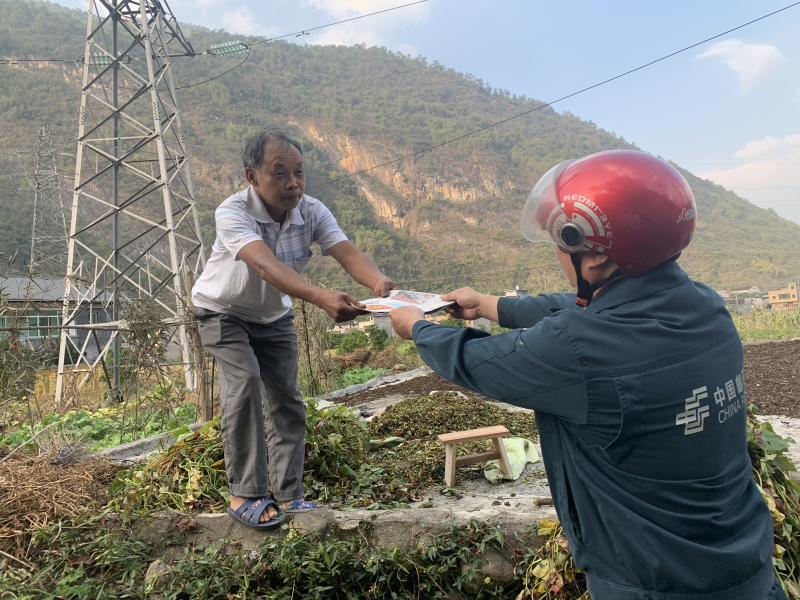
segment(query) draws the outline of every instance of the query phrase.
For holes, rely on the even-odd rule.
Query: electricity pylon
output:
[[[187,294],[182,275],[198,275],[206,263],[171,66],[171,57],[196,55],[165,0],[91,0],[86,35],[75,179],[71,213],[62,326],[88,322],[87,314],[97,314],[112,332],[102,344],[91,334],[79,345],[70,337],[68,328],[61,331],[56,400],[60,402],[67,386],[78,391],[113,349],[113,390],[119,392],[120,348],[126,336],[122,322],[126,303],[138,298],[157,304],[170,327],[171,335],[179,347],[187,388],[194,389],[186,327]],[[79,357],[74,365],[65,365],[68,345],[73,345]],[[90,343],[96,344],[99,356],[89,360],[87,352]],[[100,302],[105,310],[95,309]]]
[[[60,187],[58,183],[52,139],[47,126],[43,124],[39,131],[37,162],[35,174],[35,192],[30,264],[35,264],[37,271],[43,274],[63,276],[66,270],[68,248],[65,216]]]

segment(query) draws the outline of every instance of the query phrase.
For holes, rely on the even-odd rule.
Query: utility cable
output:
[[[247,54],[242,61],[232,68],[214,77],[192,84],[184,86],[176,87],[173,89],[176,90],[185,89],[201,85],[212,81],[221,77],[242,66],[249,58],[251,54],[251,49],[249,46]],[[131,89],[139,89],[137,88],[128,88]]]
[[[309,32],[322,29],[336,25],[357,20],[376,15],[428,2],[430,0],[418,0],[418,1],[371,13],[320,26],[291,33],[280,36],[252,42],[248,45],[252,46],[253,45],[268,42],[293,36],[298,36],[306,34]]]
[[[297,37],[308,34],[310,32],[361,19],[385,13],[420,4],[429,2],[429,0],[419,0],[410,3],[339,21],[271,38],[267,38],[241,45],[249,48],[254,45],[286,38],[294,36]],[[74,62],[83,63],[83,57],[75,59],[0,59],[0,65],[22,62]],[[216,77],[205,81],[176,89],[183,89],[187,87],[192,87],[212,80],[217,78]],[[219,77],[241,66],[248,59],[246,58],[239,65],[217,77]],[[190,57],[202,56],[210,54],[208,50]],[[129,60],[141,60],[141,58],[132,58]]]
[[[513,116],[475,130],[471,132],[421,150],[345,176],[334,178],[318,186],[322,187],[361,174],[417,156],[503,124],[583,93],[601,86],[631,74],[711,41],[799,5],[800,1],[789,5],[733,28],[676,51],[593,85],[587,87]]]

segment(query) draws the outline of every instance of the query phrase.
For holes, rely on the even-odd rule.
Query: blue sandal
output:
[[[313,504],[307,501],[303,500],[296,500],[291,503],[287,508],[287,510],[308,510],[316,508]]]
[[[276,502],[270,498],[254,498],[245,500],[243,504],[235,511],[229,506],[227,509],[228,514],[241,523],[247,526],[259,529],[270,529],[284,523],[285,516],[280,510]],[[277,517],[265,522],[259,522],[261,516],[269,506],[274,506],[278,511]]]

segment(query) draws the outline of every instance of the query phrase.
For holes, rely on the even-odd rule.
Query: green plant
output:
[[[396,349],[396,353],[400,356],[419,356],[419,351],[414,342],[410,340],[406,340],[397,344]]]
[[[18,566],[15,562],[0,570],[0,596],[25,600],[40,600],[62,598],[73,600],[109,600],[121,598],[143,598],[141,581],[148,565],[151,546],[148,542],[135,536],[123,523],[107,521],[101,516],[87,516],[74,522],[55,523],[35,534],[33,540],[34,551],[29,560],[34,560],[38,568],[34,571],[13,567]]]
[[[440,324],[443,325],[453,326],[461,328],[466,328],[466,322],[462,319],[460,319],[450,316],[449,316],[440,322]]]
[[[137,512],[169,509],[222,511],[229,500],[219,417],[192,433],[186,426],[172,433],[177,436],[177,443],[167,450],[152,457],[146,465],[134,467],[119,474],[108,490],[112,498],[108,506],[114,510]],[[308,498],[328,501],[343,505],[379,508],[406,507],[412,498],[411,486],[402,480],[391,477],[385,471],[370,464],[367,455],[369,433],[365,425],[354,418],[353,410],[340,406],[319,409],[313,400],[309,400],[306,410],[306,455],[304,471],[304,486]]]
[[[488,549],[507,554],[508,550],[502,530],[474,520],[459,530],[453,526],[406,551],[399,548],[370,548],[362,534],[343,540],[323,539],[289,529],[285,537],[266,536],[262,545],[251,553],[243,553],[240,546],[226,541],[207,547],[185,545],[183,555],[173,562],[171,571],[159,576],[146,589],[142,581],[149,562],[163,550],[163,544],[149,542],[137,535],[138,522],[119,522],[86,517],[41,529],[36,536],[35,571],[10,566],[0,571],[0,596],[24,600],[66,598],[77,600],[145,599],[156,596],[170,600],[184,599],[213,600],[220,598],[255,598],[266,600],[314,599],[319,600],[372,600],[386,598],[410,600],[439,600],[465,594],[473,600],[510,599],[522,588],[519,580],[499,586],[479,571],[481,554]]]
[[[800,310],[773,310],[755,309],[751,315],[745,316],[736,311],[730,313],[742,340],[783,339],[800,337]]]
[[[375,351],[381,351],[387,347],[389,340],[388,334],[385,330],[373,325],[371,325],[365,328],[365,332],[368,337],[370,348]]]
[[[590,600],[586,587],[586,576],[575,566],[561,523],[543,519],[538,526],[537,535],[547,537],[546,543],[540,548],[526,550],[523,561],[524,566],[523,589],[515,600]]]
[[[132,468],[119,474],[109,488],[109,493],[112,498],[109,506],[118,511],[133,511],[175,509],[219,509],[230,499],[224,467],[224,456],[220,426],[220,418],[218,415],[214,420],[204,425],[196,432],[192,433],[186,426],[173,432],[178,441],[165,452],[155,455],[145,466]]]
[[[122,419],[121,415],[126,411],[131,411],[130,407],[123,405],[113,408],[102,408],[94,412],[80,410],[49,414],[33,425],[33,433],[37,433],[46,427],[58,425],[58,429],[70,440],[86,443],[90,450],[97,450],[127,442],[143,437],[168,431],[194,422],[196,415],[194,403],[187,403],[172,410],[155,406],[150,406],[139,413],[139,419]],[[33,437],[29,423],[17,429],[0,436],[0,444],[13,445],[25,444]]]
[[[362,384],[386,372],[386,369],[377,369],[367,366],[349,370],[338,376],[337,377],[337,388],[343,388],[352,385]]]
[[[776,433],[768,422],[759,422],[757,418],[757,407],[751,405],[748,409],[748,449],[753,467],[752,474],[770,511],[774,525],[775,543],[773,554],[773,564],[790,598],[800,598],[800,487],[788,477],[788,473],[797,470],[787,454],[790,442],[795,443],[791,438],[783,438]]]
[[[343,336],[335,352],[340,355],[347,354],[359,349],[366,348],[369,346],[369,340],[365,332],[358,329],[352,329]]]
[[[511,329],[505,328],[496,323],[491,323],[489,329],[489,334],[494,335],[507,332],[512,330]]]

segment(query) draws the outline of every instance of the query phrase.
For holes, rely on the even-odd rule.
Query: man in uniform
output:
[[[690,280],[675,261],[692,238],[696,219],[695,199],[683,176],[664,161],[637,151],[607,151],[557,165],[536,184],[523,210],[521,229],[528,240],[555,242],[558,260],[578,294],[553,294],[519,298],[487,297],[465,287],[443,297],[456,303],[449,313],[463,319],[488,318],[514,331],[493,336],[477,330],[433,325],[411,306],[389,313],[396,333],[414,340],[424,361],[444,378],[492,398],[535,410],[545,465],[553,499],[577,566],[586,573],[588,590],[593,600],[782,600],[786,598],[772,568],[773,528],[770,514],[752,477],[746,439],[746,412],[742,344],[723,301],[711,288]]]
[[[315,304],[325,310],[337,323],[350,320],[361,313],[352,297],[346,293],[314,287],[300,276],[312,256],[311,243],[318,243],[324,255],[332,255],[356,281],[372,289],[376,296],[385,296],[397,286],[382,274],[371,258],[355,248],[339,228],[333,215],[321,202],[304,194],[305,180],[302,147],[294,137],[275,129],[265,129],[245,142],[242,158],[249,187],[225,200],[215,211],[217,237],[207,267],[193,289],[192,297],[203,345],[220,364],[221,424],[226,469],[231,497],[229,515],[252,527],[273,527],[283,521],[275,499],[289,509],[314,508],[304,500],[302,484],[305,442],[305,411],[298,383],[298,350],[290,296]],[[268,480],[271,484],[273,499],[268,497]],[[262,405],[261,384],[266,390]],[[265,441],[264,407],[267,413]]]

